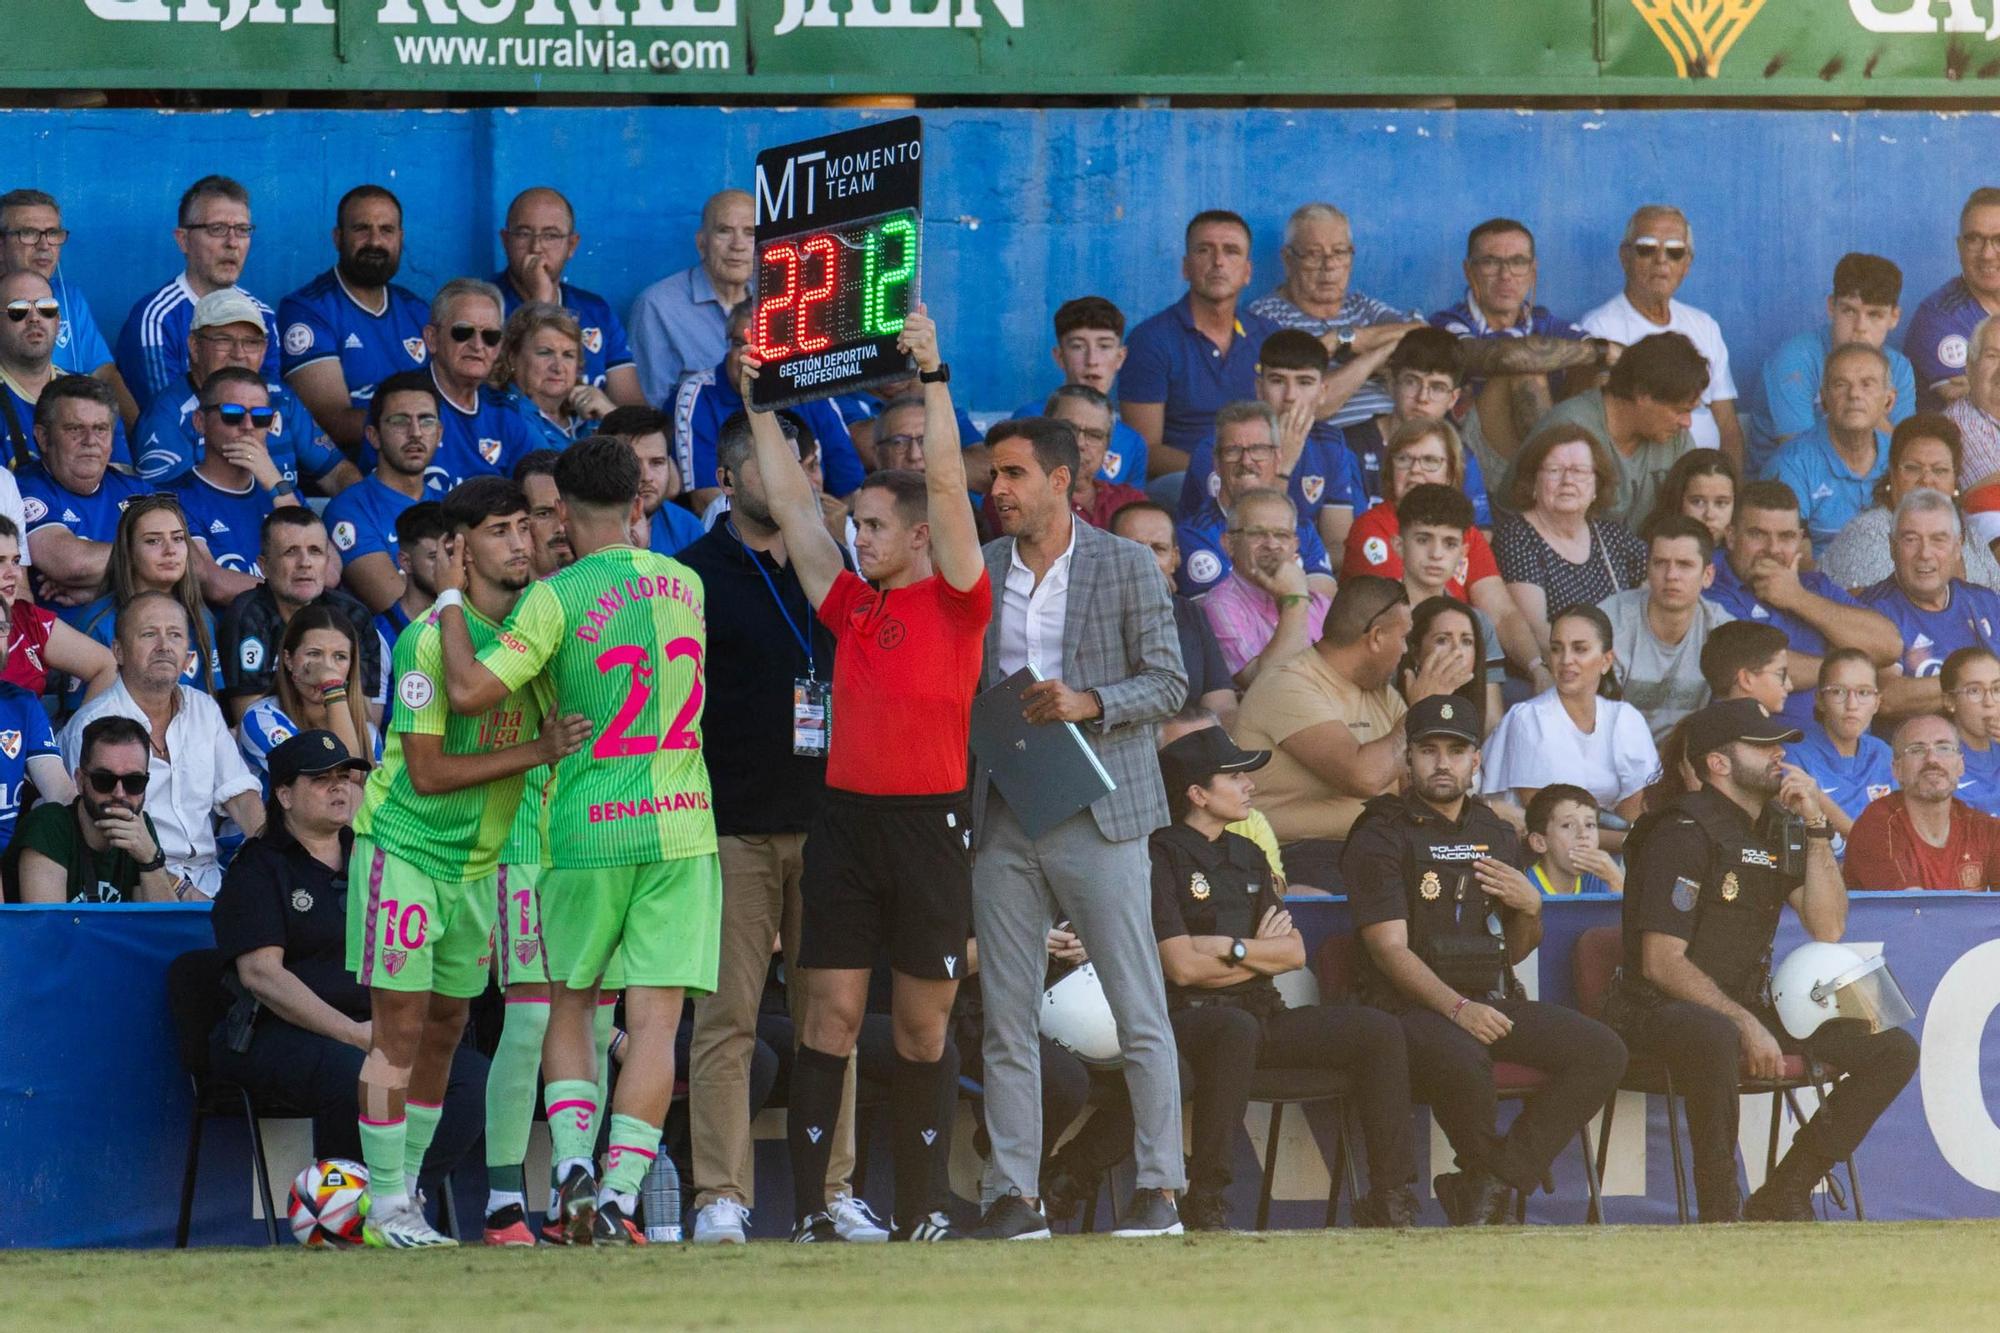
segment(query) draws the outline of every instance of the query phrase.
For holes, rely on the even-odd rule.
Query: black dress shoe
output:
[[[1227,1204],[1221,1193],[1190,1191],[1183,1199],[1179,1211],[1186,1231],[1222,1232],[1231,1230]]]
[[[1373,1191],[1361,1201],[1361,1205],[1357,1210],[1359,1224],[1364,1227],[1404,1229],[1416,1226],[1420,1206],[1413,1187],[1404,1185],[1391,1189]]]
[[[1475,1168],[1469,1171],[1440,1175],[1433,1180],[1434,1190],[1451,1223],[1456,1226],[1483,1226],[1503,1224],[1509,1219],[1513,1192],[1501,1182],[1483,1170]]]

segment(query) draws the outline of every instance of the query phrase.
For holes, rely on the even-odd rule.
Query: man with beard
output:
[[[1963,748],[1949,719],[1923,714],[1905,722],[1896,730],[1892,751],[1897,789],[1872,801],[1853,822],[1843,873],[1848,889],[1870,891],[1993,889],[2000,884],[2000,821],[1958,800],[1956,794],[1965,770]]]
[[[397,517],[421,500],[437,498],[425,490],[426,475],[441,440],[441,405],[435,383],[421,371],[400,373],[379,385],[367,408],[366,443],[378,456],[374,472],[338,495],[326,506],[324,520],[343,563],[343,584],[375,613],[386,612],[408,589],[398,562]]]
[[[646,525],[642,533],[635,529],[634,544],[648,547],[659,555],[674,555],[704,535],[702,521],[675,501],[683,491],[683,482],[669,448],[670,418],[650,407],[637,405],[620,407],[607,414],[599,424],[597,434],[622,439],[633,452],[640,466],[640,499]]]
[[[243,185],[227,177],[212,174],[193,183],[180,198],[174,239],[186,258],[185,271],[135,303],[116,342],[117,367],[142,414],[160,394],[176,392],[188,367],[188,335],[196,304],[211,292],[237,288],[250,253],[253,230],[249,194]],[[279,362],[268,345],[257,368],[269,378],[276,377]],[[252,297],[252,302],[267,321],[272,317],[269,307]]]
[[[1867,1024],[1829,1021],[1803,1042],[1784,1036],[1764,997],[1773,941],[1784,907],[1790,904],[1811,940],[1838,941],[1846,924],[1848,897],[1815,781],[1785,761],[1782,746],[1803,736],[1752,699],[1711,704],[1686,720],[1687,758],[1701,785],[1640,822],[1626,843],[1627,881],[1623,912],[1624,957],[1604,1014],[1638,1057],[1664,1063],[1686,1108],[1700,1220],[1812,1221],[1811,1191],[1836,1162],[1847,1157],[1916,1071],[1918,1043],[1900,1028],[1871,1034]],[[1845,1073],[1765,1183],[1739,1209],[1735,1160],[1741,1078],[1778,1079],[1788,1053],[1800,1053]],[[1772,803],[1805,821],[1804,865],[1798,866],[1767,830],[1767,809]],[[1924,751],[1915,767],[1926,768],[1935,745],[1957,746],[1950,724],[1935,718],[1936,727],[1897,738]]]
[[[1359,944],[1354,953],[1357,992],[1364,1001],[1398,1015],[1407,1040],[1413,1097],[1428,1104],[1456,1154],[1458,1172],[1435,1177],[1435,1192],[1453,1225],[1489,1225],[1512,1216],[1512,1191],[1535,1191],[1559,1151],[1611,1097],[1625,1068],[1626,1050],[1610,1030],[1571,1009],[1527,998],[1512,968],[1535,950],[1542,936],[1541,894],[1520,868],[1526,863],[1514,829],[1475,796],[1482,730],[1479,710],[1452,694],[1436,693],[1415,702],[1400,727],[1407,735],[1407,790],[1370,799],[1350,835],[1341,863]],[[1502,1135],[1495,1129],[1494,1061],[1516,1062],[1544,1072],[1549,1080]]]
[[[1272,408],[1259,400],[1229,404],[1215,414],[1217,492],[1191,517],[1179,522],[1177,535],[1182,557],[1178,591],[1194,598],[1218,584],[1233,568],[1224,539],[1230,532],[1229,518],[1239,498],[1251,490],[1282,489],[1278,419]],[[1302,515],[1295,520],[1295,554],[1307,574],[1309,590],[1331,596],[1335,587],[1330,559],[1315,525]]]
[[[572,563],[575,557],[563,524],[559,503],[560,497],[554,479],[554,465],[561,454],[549,448],[531,452],[517,463],[513,476],[528,498],[530,527],[532,541],[531,560],[537,578],[545,578]]]
[[[339,203],[332,237],[337,251],[336,266],[281,301],[277,321],[281,334],[283,376],[333,441],[352,451],[362,445],[367,402],[377,384],[394,374],[424,365],[429,355],[423,334],[429,313],[424,301],[391,281],[399,269],[403,243],[402,209],[395,195],[378,185],[361,185],[348,192]]]

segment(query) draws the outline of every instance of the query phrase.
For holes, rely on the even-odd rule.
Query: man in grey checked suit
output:
[[[1077,723],[1116,789],[1037,839],[1031,839],[982,773],[974,779],[974,912],[984,1006],[985,1105],[997,1197],[975,1237],[1024,1240],[1050,1234],[1037,1197],[1043,1133],[1063,1128],[1041,1125],[1038,1031],[1048,928],[1067,916],[1095,964],[1117,1021],[1136,1130],[1137,1192],[1117,1227],[1125,1235],[1180,1234],[1172,1193],[1185,1185],[1177,1062],[1151,920],[1149,834],[1169,821],[1155,750],[1156,726],[1181,708],[1187,688],[1168,591],[1149,550],[1089,526],[1073,515],[1067,497],[1079,463],[1075,434],[1066,423],[1035,417],[998,428],[989,443],[995,477],[990,492],[1004,536],[983,548],[995,602],[985,646],[982,690],[1032,662],[1044,678],[1027,695],[1025,715],[1031,723]]]

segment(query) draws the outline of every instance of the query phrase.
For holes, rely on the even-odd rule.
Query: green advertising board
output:
[[[8,47],[0,85],[23,89],[96,88],[453,91],[511,94],[809,97],[880,94],[947,96],[1399,96],[2000,99],[2000,0],[0,0]]]

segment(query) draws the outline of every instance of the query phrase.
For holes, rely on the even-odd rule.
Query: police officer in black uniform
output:
[[[1526,999],[1511,967],[1535,949],[1542,935],[1541,896],[1523,873],[1520,843],[1512,827],[1472,795],[1480,760],[1481,717],[1478,708],[1456,695],[1420,699],[1405,718],[1409,774],[1407,793],[1370,800],[1351,831],[1341,863],[1360,946],[1355,952],[1355,981],[1362,1000],[1398,1016],[1406,1036],[1414,1095],[1428,1104],[1455,1151],[1460,1171],[1435,1178],[1436,1193],[1455,1225],[1483,1225],[1507,1218],[1514,1190],[1533,1191],[1557,1154],[1613,1093],[1626,1065],[1626,1048],[1610,1029],[1572,1010]],[[1497,1135],[1493,1060],[1513,1061],[1543,1071],[1550,1081],[1523,1109],[1505,1136]]]
[[[1663,1062],[1686,1105],[1700,1220],[1812,1220],[1811,1190],[1838,1160],[1848,1157],[1915,1072],[1918,1043],[1900,1028],[1873,1034],[1859,1021],[1829,1021],[1803,1043],[1782,1035],[1766,994],[1774,935],[1787,902],[1814,940],[1837,941],[1844,930],[1848,899],[1814,781],[1783,760],[1782,745],[1802,735],[1751,699],[1711,703],[1687,720],[1687,756],[1702,785],[1640,821],[1626,845],[1627,882],[1623,913],[1623,963],[1604,1010],[1637,1058]],[[1735,1160],[1739,1112],[1739,1077],[1776,1078],[1789,1051],[1846,1072],[1766,1183],[1740,1207]]]
[[[1160,760],[1173,824],[1151,835],[1152,916],[1168,990],[1170,1015],[1194,1110],[1190,1188],[1180,1213],[1190,1230],[1224,1229],[1231,1141],[1244,1116],[1252,1073],[1258,1067],[1349,1070],[1367,1150],[1371,1192],[1356,1209],[1365,1225],[1410,1226],[1416,1215],[1408,1070],[1402,1031],[1389,1016],[1352,1005],[1287,1007],[1271,978],[1306,966],[1305,950],[1262,849],[1226,827],[1251,815],[1252,772],[1270,762],[1270,751],[1241,751],[1219,726],[1191,732],[1161,749]]]

